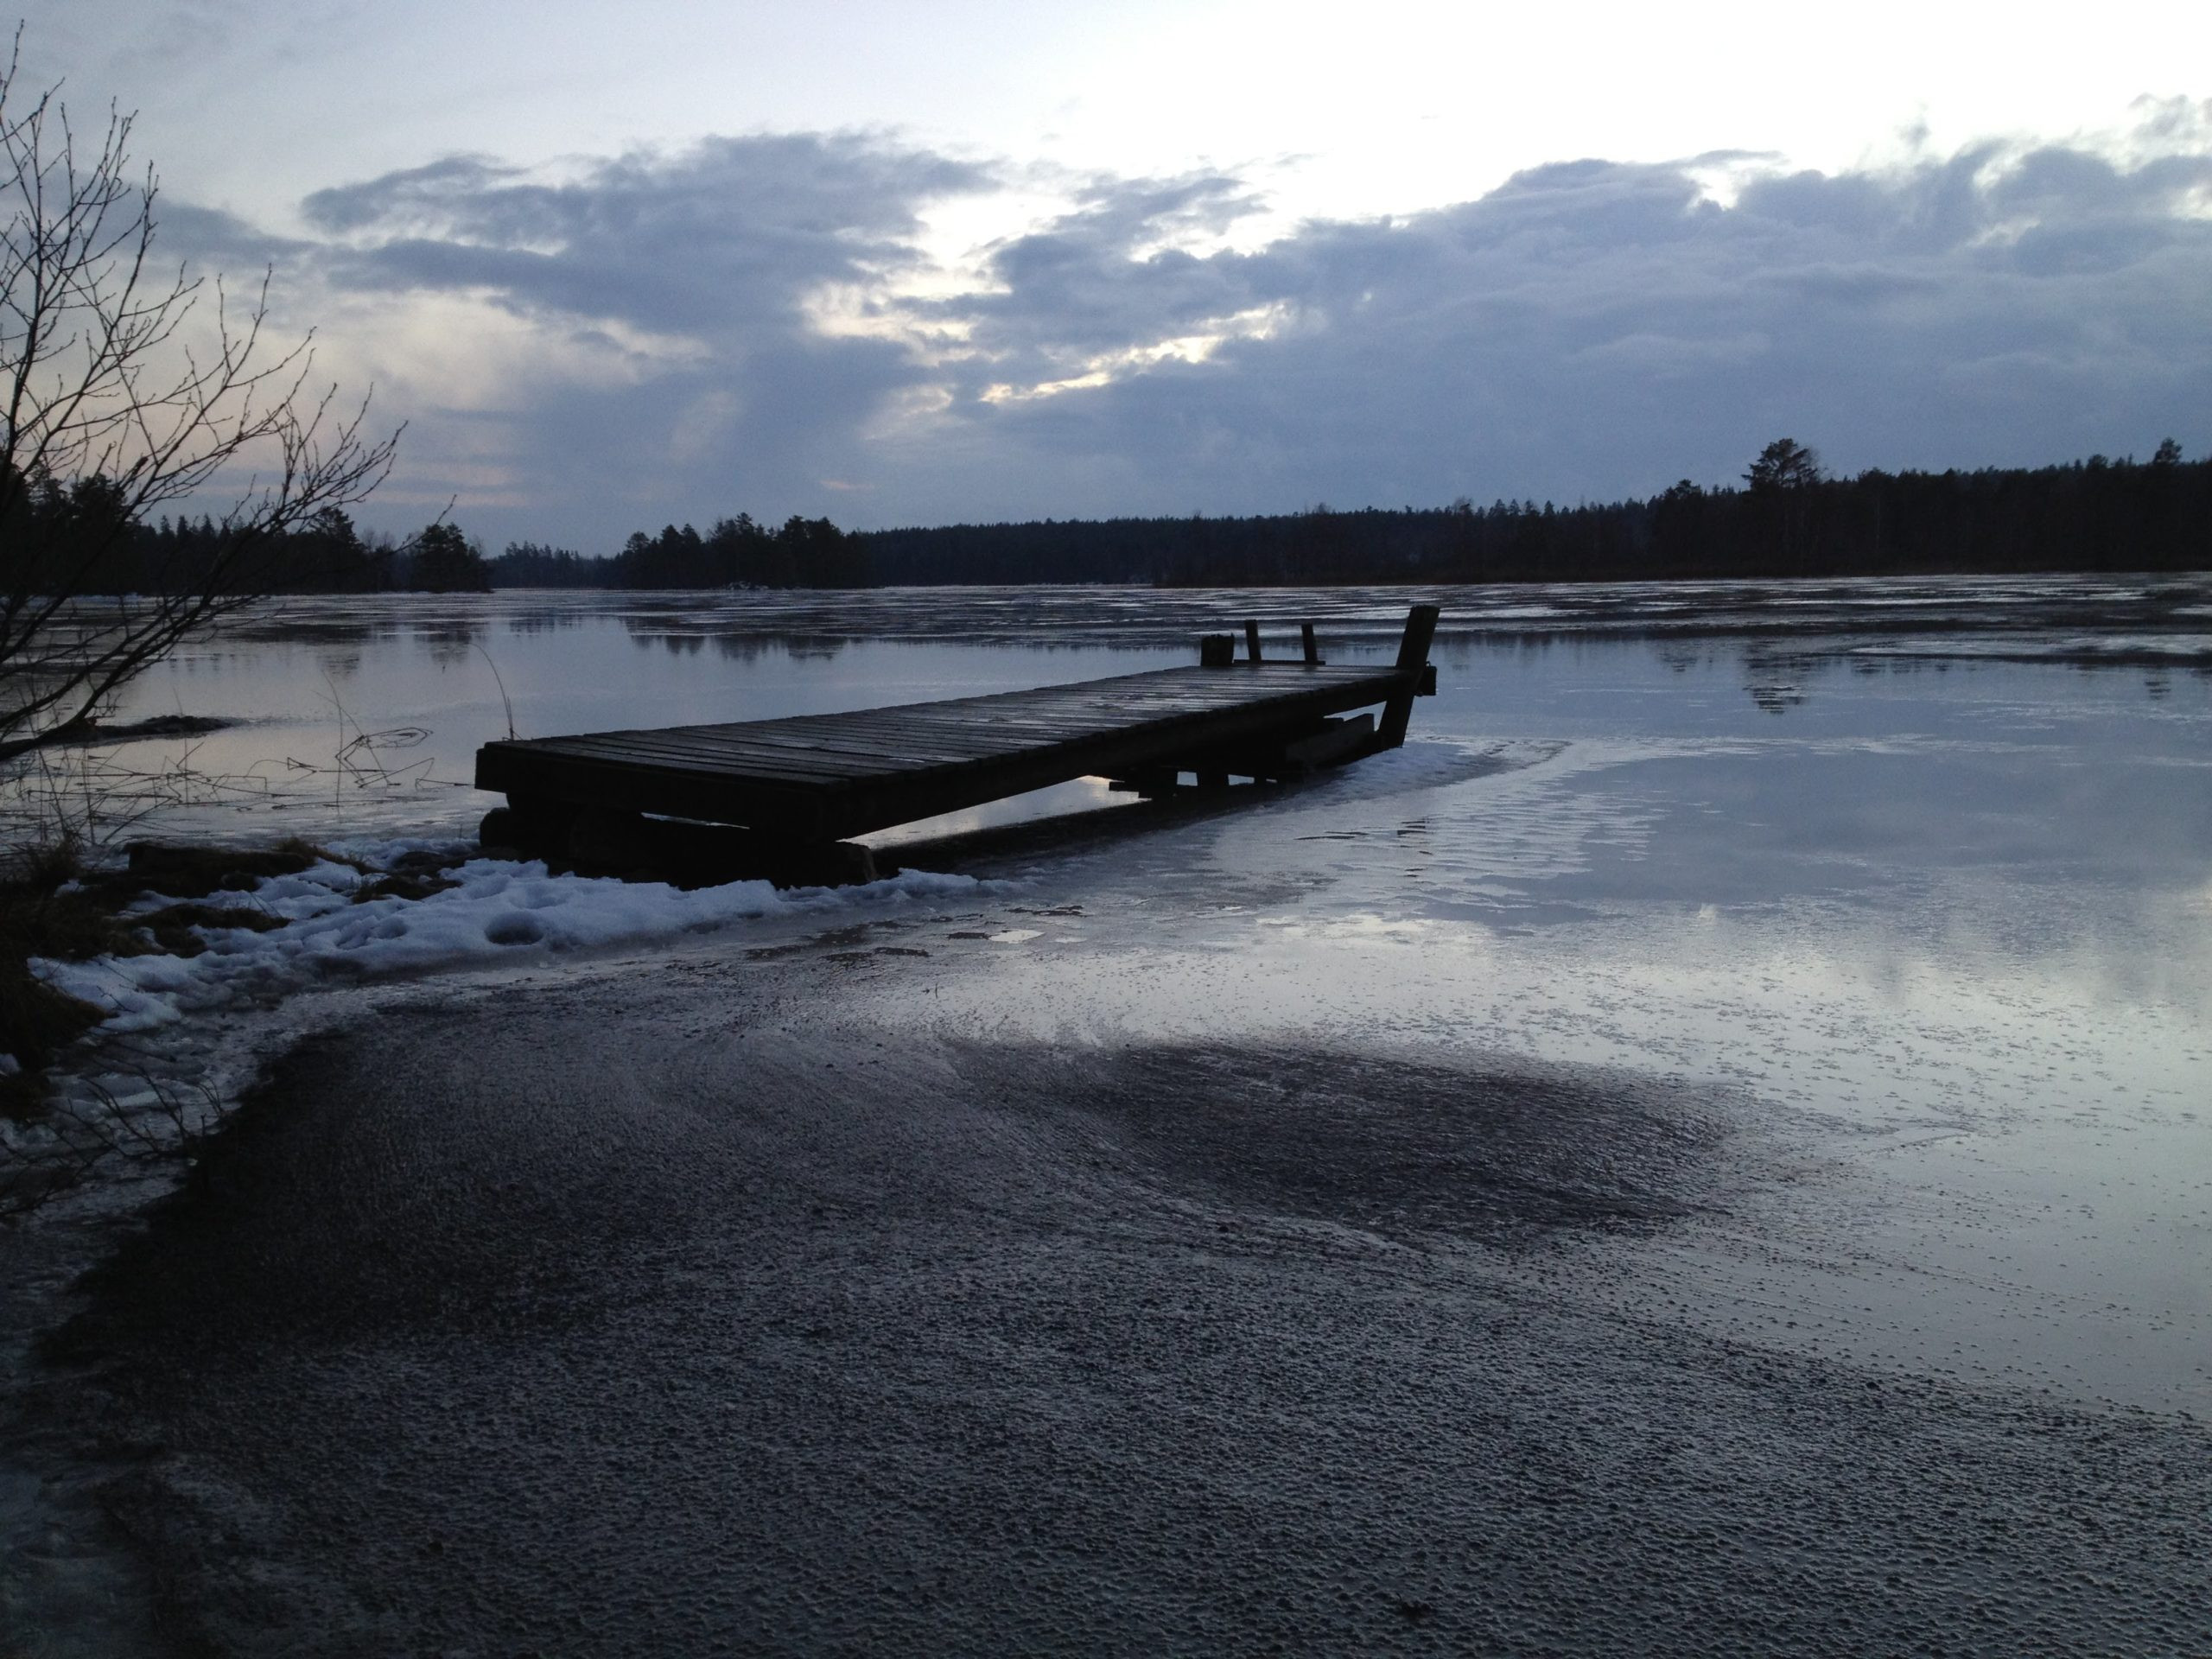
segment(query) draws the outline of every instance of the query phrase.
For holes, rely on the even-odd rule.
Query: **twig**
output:
[[[474,643],[474,648],[482,655],[493,675],[500,694],[505,715],[507,740],[516,740],[517,734],[514,723],[512,705],[495,662],[488,650],[480,639]]]

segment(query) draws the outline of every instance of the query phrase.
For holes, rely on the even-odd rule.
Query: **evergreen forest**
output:
[[[1338,511],[1320,505],[1292,514],[973,524],[859,532],[797,516],[772,528],[741,513],[701,531],[688,524],[633,533],[619,550],[600,556],[525,541],[490,556],[453,524],[435,523],[405,541],[359,535],[346,514],[333,509],[260,550],[250,578],[268,593],[481,590],[492,588],[690,588],[1052,583],[1244,586],[1821,576],[1824,575],[2212,569],[2212,460],[2187,461],[2171,438],[2145,462],[2102,457],[2037,468],[1825,475],[1814,452],[1785,437],[1768,445],[1737,486],[1707,488],[1686,480],[1649,499],[1568,505],[1521,500]],[[143,592],[186,579],[221,535],[212,521],[165,520],[114,539],[85,592]],[[7,540],[20,549],[66,549],[74,518],[100,511],[98,480],[27,493]]]

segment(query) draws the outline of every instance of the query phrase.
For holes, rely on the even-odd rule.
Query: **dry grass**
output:
[[[127,847],[125,868],[83,877],[87,887],[115,894],[118,904],[150,891],[177,899],[205,899],[219,892],[250,892],[260,880],[302,872],[328,856],[323,850],[302,840],[290,839],[264,849],[246,850],[232,848],[139,842]]]

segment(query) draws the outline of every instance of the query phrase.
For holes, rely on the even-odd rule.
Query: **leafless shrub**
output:
[[[221,285],[155,263],[158,180],[150,167],[138,174],[129,151],[133,118],[111,110],[95,142],[81,143],[54,88],[25,98],[16,86],[19,49],[0,73],[0,760],[41,732],[90,718],[184,639],[257,597],[286,535],[324,512],[363,499],[390,472],[398,433],[379,438],[365,429],[366,410],[311,385],[311,335],[287,349],[268,343],[269,274],[241,306]],[[212,498],[227,503],[212,541],[190,556],[146,554],[139,528],[162,506]]]

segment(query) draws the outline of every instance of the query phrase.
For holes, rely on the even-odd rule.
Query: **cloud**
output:
[[[312,244],[266,233],[235,214],[165,196],[158,198],[154,212],[160,249],[164,261],[181,261],[205,270],[226,271],[238,276],[283,264],[315,250]]]
[[[995,512],[1287,509],[1302,502],[1440,502],[1461,493],[1576,499],[1655,490],[1678,475],[1730,480],[1767,437],[1796,433],[1846,467],[2029,463],[2100,450],[2146,449],[2169,429],[2196,439],[2212,395],[2212,145],[2130,162],[2080,148],[1986,145],[1885,172],[1755,174],[1722,207],[1699,181],[1700,168],[1574,162],[1528,171],[1479,200],[1396,220],[1310,225],[1260,251],[1135,254],[1141,219],[1085,204],[994,259],[998,290],[942,307],[969,323],[976,360],[960,366],[948,417],[968,427],[918,517],[957,515],[985,473],[1022,479],[1020,500],[990,502]],[[1065,383],[1065,357],[1204,328],[1206,319],[1262,314],[1277,324],[1174,359],[1130,359],[1100,379],[1025,400],[989,395],[1010,368]]]
[[[789,323],[807,293],[825,282],[880,281],[915,264],[919,209],[932,198],[985,188],[988,176],[971,165],[855,135],[798,135],[709,139],[673,156],[644,153],[588,163],[566,180],[546,181],[479,156],[459,156],[310,195],[302,207],[311,224],[350,238],[338,278],[360,289],[482,289],[521,312],[617,320],[656,332],[690,332],[724,340]]]
[[[446,337],[461,329],[505,342],[503,350],[442,353],[419,337],[410,341],[400,400],[416,417],[399,492],[412,500],[442,499],[441,488],[461,490],[460,512],[488,500],[492,518],[547,538],[604,548],[639,522],[813,505],[822,476],[855,470],[859,435],[885,401],[926,378],[912,352],[878,338],[831,335],[817,326],[811,308],[831,288],[875,289],[927,267],[918,245],[924,211],[938,198],[995,188],[978,166],[861,134],[711,137],[677,153],[641,152],[527,170],[482,156],[458,156],[312,194],[302,215],[324,237],[319,279],[359,318],[381,315],[394,340],[430,320]],[[470,331],[469,308],[493,315]]]
[[[211,213],[177,224],[195,250],[311,270],[345,318],[350,361],[396,363],[416,495],[462,486],[460,518],[494,542],[513,533],[605,550],[631,528],[728,512],[867,513],[866,524],[1442,502],[1461,494],[1575,500],[1733,478],[1765,440],[1789,431],[1842,468],[2017,463],[2147,448],[2169,430],[2201,452],[2212,378],[2212,105],[2145,104],[2132,131],[2099,143],[1985,143],[1879,168],[1821,175],[1732,151],[1662,165],[1574,160],[1522,172],[1479,199],[1389,219],[1306,222],[1259,246],[1239,237],[1267,204],[1236,171],[1082,181],[1042,217],[940,270],[928,251],[931,208],[953,198],[1014,200],[1016,175],[870,134],[772,134],[528,168],[467,155],[315,193],[302,209],[318,241],[280,243]]]

